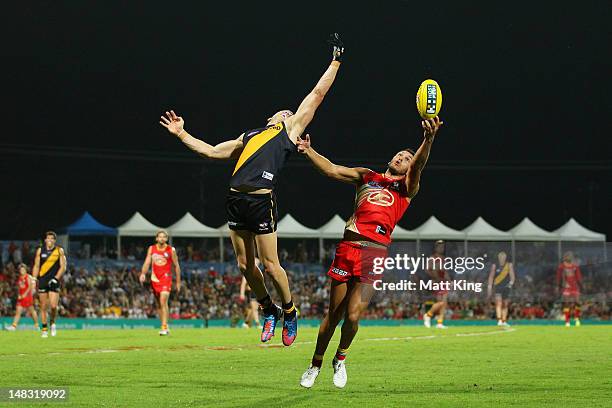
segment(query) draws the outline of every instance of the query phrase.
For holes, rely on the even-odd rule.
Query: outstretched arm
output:
[[[424,130],[424,140],[414,156],[406,178],[406,184],[409,198],[413,198],[418,193],[420,181],[421,173],[427,162],[433,141],[440,127],[444,123],[437,117],[435,118],[422,121],[422,126]]]
[[[354,184],[360,183],[364,174],[365,174],[371,171],[367,168],[359,167],[352,168],[334,164],[330,160],[318,153],[311,147],[310,136],[307,134],[304,139],[298,137],[298,151],[306,156],[312,163],[316,169],[324,175],[333,179],[344,182]]]
[[[287,131],[291,140],[297,144],[297,139],[301,136],[305,129],[312,120],[317,109],[322,102],[325,96],[334,82],[344,50],[344,46],[337,33],[331,35],[329,42],[333,47],[333,59],[329,66],[312,91],[307,95],[298,108],[295,114],[286,120]]]
[[[221,160],[237,159],[243,148],[242,135],[236,139],[223,142],[213,146],[190,135],[184,128],[184,121],[182,117],[178,116],[172,111],[166,112],[166,116],[161,116],[160,124],[166,128],[170,133],[176,136],[189,148],[200,155],[207,158]]]

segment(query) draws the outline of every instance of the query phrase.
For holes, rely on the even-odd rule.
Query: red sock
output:
[[[574,309],[574,317],[575,319],[579,319],[580,317],[581,312],[580,307],[576,306]]]
[[[565,322],[568,323],[570,322],[570,310],[569,308],[565,308],[563,309],[565,320]]]
[[[348,352],[348,348],[346,349],[341,349],[339,346],[335,355],[335,359],[339,361],[345,360],[346,356]]]

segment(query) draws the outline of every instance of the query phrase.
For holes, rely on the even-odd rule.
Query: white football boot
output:
[[[437,323],[436,326],[437,329],[447,329],[448,327],[441,323]]]
[[[423,323],[425,327],[430,328],[431,328],[431,317],[429,315],[425,314],[423,318]]]
[[[8,326],[6,326],[5,329],[7,331],[16,331],[16,327],[12,325]]]
[[[310,388],[313,386],[316,379],[320,372],[320,368],[312,365],[310,365],[310,366],[303,374],[301,378],[300,385],[305,388]]]
[[[344,388],[346,384],[347,380],[347,376],[345,364],[345,360],[338,360],[334,359],[332,362],[333,368],[334,369],[333,380],[334,385],[338,388]]]

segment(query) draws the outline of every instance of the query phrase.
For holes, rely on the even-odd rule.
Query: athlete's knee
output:
[[[237,259],[237,264],[240,271],[243,275],[252,271],[253,270],[255,265],[254,262],[250,262],[248,261],[246,256],[238,256]]]
[[[266,273],[272,276],[275,276],[282,271],[282,268],[279,261],[277,260],[271,260],[267,259],[262,261]]]
[[[361,311],[357,308],[349,310],[348,310],[345,317],[345,322],[354,326],[358,325],[361,313]]]

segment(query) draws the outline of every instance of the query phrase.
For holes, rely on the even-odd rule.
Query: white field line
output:
[[[387,337],[373,338],[357,339],[356,342],[367,341],[397,341],[420,340],[429,340],[441,338],[495,335],[513,332],[517,330],[516,328],[507,329],[483,332],[467,333],[456,333],[452,335],[439,335],[417,336],[395,337]],[[209,351],[241,351],[245,348],[251,348],[255,347],[262,348],[285,348],[279,344],[254,344],[252,345],[204,346],[203,349]],[[46,355],[79,354],[84,353],[89,354],[106,353],[125,352],[140,351],[144,348],[134,348],[132,349],[95,349],[84,351],[56,352],[46,353]],[[294,346],[315,344],[315,341],[302,341],[298,342],[293,342]],[[29,356],[25,353],[18,353],[13,356]]]

